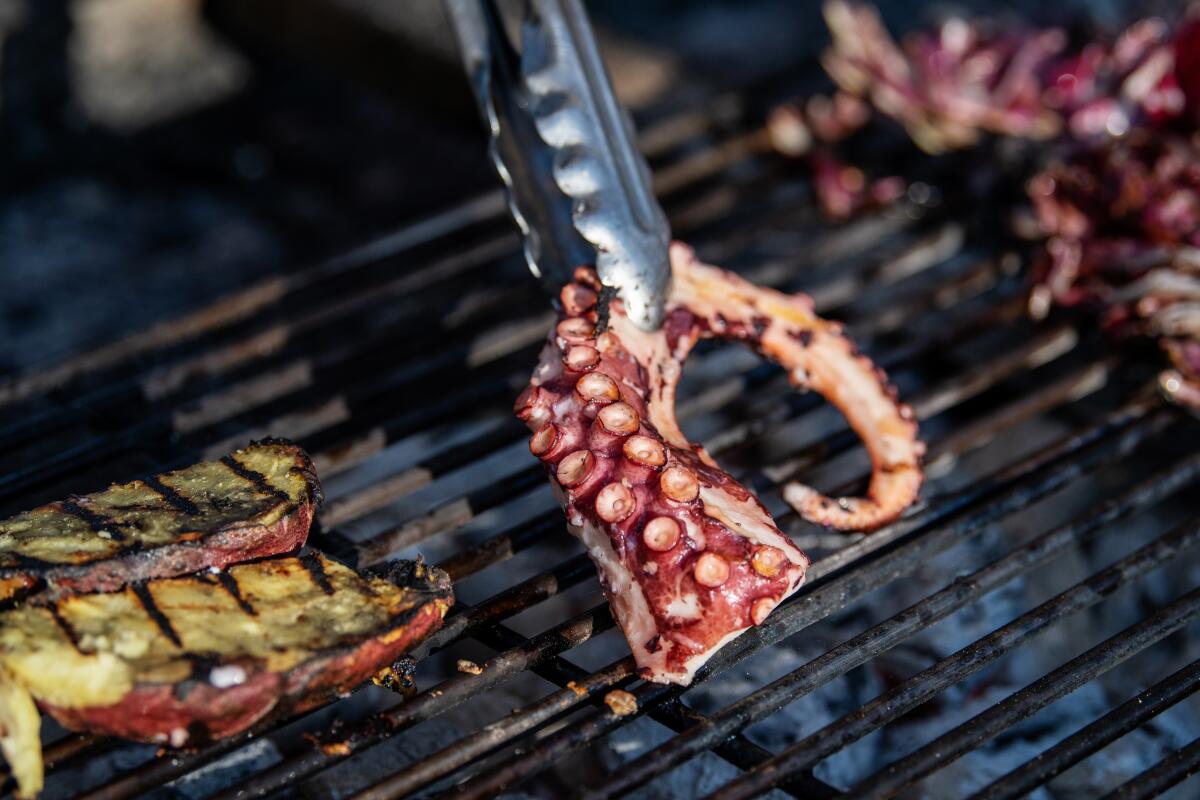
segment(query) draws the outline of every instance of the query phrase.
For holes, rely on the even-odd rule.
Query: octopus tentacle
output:
[[[702,447],[689,442],[680,429],[674,413],[676,389],[687,354],[701,337],[741,339],[786,367],[796,383],[819,391],[840,407],[867,444],[876,467],[868,497],[836,504],[802,487],[801,513],[824,524],[869,528],[899,514],[915,495],[920,483],[915,423],[895,402],[883,378],[833,325],[816,317],[807,298],[791,297],[754,286],[731,274],[699,263],[687,246],[672,245],[673,286],[663,328],[653,333],[640,330],[626,316],[620,299],[610,302],[607,331],[596,330],[599,284],[593,271],[582,267],[562,294],[564,316],[554,328],[529,386],[517,400],[515,411],[531,428],[530,451],[545,463],[568,518],[568,527],[586,546],[644,678],[687,685],[696,669],[725,643],[752,625],[758,625],[803,582],[809,559],[781,532],[758,499],[719,468]]]
[[[655,349],[656,334],[640,333],[626,320],[616,316],[613,328],[625,343],[637,339],[645,364],[670,362],[650,379],[658,428],[678,446],[691,447],[674,420],[674,397],[684,358],[700,338],[740,339],[786,369],[793,386],[816,391],[840,410],[864,444],[872,461],[872,475],[865,497],[832,499],[801,483],[788,483],[783,498],[809,521],[842,530],[872,531],[894,519],[915,500],[923,480],[919,462],[924,453],[911,407],[897,402],[896,393],[884,374],[845,336],[841,325],[816,316],[808,296],[786,294],[751,284],[733,273],[699,263],[690,247],[674,242],[671,251],[674,280],[664,332],[667,347]]]

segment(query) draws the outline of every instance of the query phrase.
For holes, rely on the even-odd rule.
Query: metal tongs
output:
[[[668,222],[651,189],[649,169],[634,144],[632,125],[615,98],[588,21],[580,0],[527,0],[521,28],[521,51],[514,48],[495,0],[445,0],[469,78],[490,135],[489,151],[508,192],[510,209],[524,237],[524,250],[530,269],[554,298],[580,264],[595,264],[601,282],[612,292],[602,293],[601,320],[606,318],[607,303],[613,292],[623,299],[627,315],[642,329],[653,330],[660,326],[670,281]]]

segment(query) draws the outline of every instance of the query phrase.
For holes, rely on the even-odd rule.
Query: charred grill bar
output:
[[[591,797],[612,797],[657,779],[702,753],[713,752],[744,772],[715,796],[743,797],[773,786],[797,796],[891,796],[1190,622],[1200,606],[1195,592],[1176,598],[1013,695],[968,725],[953,728],[845,793],[811,774],[820,761],[956,684],[1193,547],[1196,525],[1163,526],[1149,542],[1078,582],[1064,582],[1047,601],[904,680],[873,701],[776,753],[755,744],[746,728],[1082,544],[1118,535],[1118,523],[1165,508],[1200,476],[1200,458],[1169,446],[1197,433],[1196,422],[1137,389],[1148,372],[1061,323],[1035,325],[1023,317],[1025,285],[1011,258],[993,242],[974,243],[956,209],[907,207],[832,229],[816,221],[799,178],[765,150],[761,132],[710,127],[693,113],[662,118],[645,133],[675,230],[717,264],[747,250],[758,254],[740,264],[756,282],[813,293],[821,312],[839,317],[898,382],[925,426],[931,479],[920,504],[898,523],[815,558],[807,585],[765,621],[723,650],[696,678],[702,685],[979,536],[1082,483],[1095,487],[1091,504],[965,574],[859,632],[723,708],[701,715],[682,688],[637,682],[629,656],[593,670],[581,648],[614,626],[598,591],[570,606],[595,569],[564,535],[562,520],[508,408],[533,363],[551,317],[524,271],[498,195],[486,195],[334,261],[252,287],[237,296],[65,364],[0,385],[0,506],[10,512],[62,493],[185,464],[267,432],[294,436],[312,453],[331,493],[314,543],[365,565],[423,548],[457,581],[489,580],[483,600],[458,605],[427,647],[419,693],[322,731],[314,714],[197,750],[151,756],[84,792],[88,798],[136,797],[277,734],[282,756],[208,791],[215,798],[257,797],[286,792],[341,763],[379,760],[375,746],[511,686],[529,671],[557,687],[398,768],[385,765],[343,793],[374,800],[407,796],[483,797],[530,780],[645,714],[677,734],[586,789]],[[685,424],[729,416],[707,443],[718,458],[755,464],[734,473],[778,512],[778,486],[796,476],[825,489],[855,490],[865,474],[853,435],[824,414],[818,398],[793,395],[777,370],[743,363],[726,375],[718,354],[700,353],[689,367],[706,378],[679,405]],[[977,797],[1013,797],[1046,781],[1189,696],[1198,684],[1192,663],[985,787]],[[71,734],[46,747],[50,793],[70,791],[55,780],[127,744]],[[1152,796],[1183,779],[1198,763],[1193,744],[1115,792],[1118,797]],[[467,642],[492,650],[479,675],[454,672],[436,658]],[[1108,495],[1099,488],[1129,459],[1157,465]],[[782,455],[762,441],[784,426],[811,432]],[[632,691],[638,709],[620,717],[603,700],[619,687]],[[494,568],[536,558],[552,566],[506,580]],[[528,636],[517,615],[546,608],[555,620]],[[986,456],[968,480],[952,480],[951,465]],[[780,513],[781,527],[813,537],[790,513]],[[282,729],[314,733],[317,743],[289,742]],[[363,528],[363,518],[387,511],[387,523]]]

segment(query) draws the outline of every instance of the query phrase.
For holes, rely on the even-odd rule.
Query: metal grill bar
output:
[[[1106,796],[1102,800],[1147,800],[1158,795],[1200,771],[1200,737],[1182,749],[1166,757],[1154,766],[1131,779]]]
[[[222,299],[193,313],[164,322],[147,330],[69,359],[48,369],[40,370],[0,385],[0,407],[15,404],[48,392],[84,375],[96,373],[126,364],[145,354],[189,341],[215,330],[238,323],[301,290],[350,271],[388,258],[485,219],[500,219],[505,209],[502,191],[494,191],[476,198],[316,266],[288,276],[271,278]]]
[[[400,545],[415,543],[433,530],[444,530],[452,523],[461,524],[478,512],[505,498],[502,486],[512,490],[513,482],[506,481],[489,489],[481,489],[479,493],[446,501],[445,505],[430,512],[427,519],[418,518],[384,532],[373,539],[358,545],[359,558],[365,563],[379,560]],[[983,367],[956,388],[944,390],[943,407],[952,398],[962,399],[972,393],[980,392],[1020,366],[1025,366],[1019,354],[1006,354],[997,364]],[[731,393],[752,388],[757,381],[753,373],[737,377],[708,393],[712,400],[702,397],[683,404],[680,411],[684,419],[713,407]],[[763,432],[767,419],[774,419],[778,414],[758,415],[754,422],[729,429],[710,449],[719,453],[726,444]],[[950,327],[942,330],[923,348],[909,348],[904,355],[912,359],[971,329],[979,320],[969,316],[965,328]],[[540,482],[540,470],[534,465],[511,479],[527,486]],[[427,478],[439,471],[433,462],[428,462],[411,470],[414,474]],[[1044,351],[1044,346],[1035,344],[1024,349],[1034,358]],[[839,447],[850,446],[852,438],[844,437],[836,441]],[[1046,341],[1053,342],[1063,331],[1046,336]],[[819,445],[813,448],[814,453],[826,453]],[[817,402],[810,400],[805,407],[815,406]],[[895,361],[885,355],[884,363]],[[354,502],[356,498],[346,498],[346,502]]]
[[[1200,611],[1200,589],[1169,607],[1073,660],[934,741],[850,790],[865,798],[881,798],[893,796],[904,787],[941,768],[1009,727],[1076,689],[1190,622]],[[1145,553],[1151,564],[1159,564],[1195,543],[1200,537],[1200,526],[1190,523],[1138,552],[1137,557]],[[1142,571],[1132,558],[1126,560],[1124,568],[1139,575]],[[1111,590],[1101,589],[1101,595]]]
[[[1168,709],[1200,689],[1200,662],[1193,662],[1112,710],[1066,739],[975,793],[969,800],[1010,800],[1024,795]]]
[[[470,270],[476,270],[511,251],[516,238],[508,232],[431,261],[427,265],[369,286],[333,284],[321,287],[322,291],[305,304],[283,295],[272,302],[288,302],[285,320],[256,306],[257,315],[227,330],[208,331],[208,338],[196,344],[201,353],[186,352],[172,360],[169,352],[165,363],[146,370],[138,368],[113,375],[104,375],[101,386],[83,393],[69,405],[59,409],[43,426],[58,426],[76,416],[105,412],[120,402],[154,400],[154,393],[146,391],[152,386],[174,386],[179,377],[169,379],[170,370],[182,370],[185,376],[197,360],[211,359],[217,374],[233,378],[249,376],[246,363],[220,355],[229,348],[245,348],[247,343],[272,333],[286,347],[270,351],[255,360],[258,366],[287,364],[287,360],[343,350],[337,337],[317,337],[323,328],[351,326],[357,314],[372,310],[372,319],[404,323],[404,310],[412,310],[406,330],[418,333],[441,320],[420,306],[410,308],[404,297],[419,294],[428,299],[435,309],[452,299],[455,280]],[[28,429],[13,425],[4,435],[8,446],[30,437]],[[173,391],[169,392],[178,402],[192,401],[193,395]],[[200,315],[222,306],[222,301]],[[244,356],[258,355],[252,348]],[[152,330],[146,338],[153,339]]]
[[[141,416],[122,429],[119,436],[105,435],[67,447],[54,449],[47,458],[36,464],[24,464],[6,473],[0,480],[0,488],[10,493],[24,488],[32,483],[45,481],[64,470],[92,463],[130,448],[134,442],[164,439],[170,430],[169,417],[178,412],[168,409],[160,413]],[[434,406],[419,404],[412,414],[404,415],[385,427],[384,434],[411,430],[414,425],[426,425],[438,419],[446,419],[484,398],[495,395],[498,406],[510,390],[510,379],[494,379],[491,383],[480,385],[486,375],[478,378],[471,389]],[[430,379],[430,364],[424,363],[418,375],[411,375],[411,370],[404,368],[368,381],[369,397],[387,398],[388,409],[394,412],[396,396],[403,396],[410,382]],[[489,243],[482,256],[468,259],[461,253],[432,265],[438,270],[455,274],[464,263],[482,264],[502,250],[509,237],[502,237]],[[541,331],[536,331],[526,344],[527,350],[519,349],[507,354],[507,358],[495,365],[506,377],[514,369],[523,369],[529,360]],[[308,391],[286,397],[289,403],[304,401],[318,402],[321,398]],[[365,405],[353,415],[354,425],[361,426],[364,414],[369,418],[378,415]],[[180,463],[190,459],[181,452],[163,460],[164,464]],[[306,356],[294,355],[291,364],[306,365],[312,363]],[[417,288],[419,281],[403,280],[398,285],[404,289]],[[250,431],[225,437],[225,441],[248,438]],[[328,375],[322,382],[337,385],[336,375]],[[448,369],[458,362],[452,357],[443,357]],[[363,296],[378,300],[379,292],[370,292]],[[348,397],[344,387],[338,397]],[[397,383],[397,378],[408,375],[403,382]],[[420,395],[419,391],[408,391],[409,395]],[[396,282],[391,282],[384,287],[391,289]],[[273,362],[258,365],[259,370]],[[271,410],[257,412],[260,417]],[[361,397],[364,389],[356,389]],[[350,371],[351,378],[359,373]],[[352,405],[361,405],[357,400]]]
[[[255,350],[246,347],[246,340],[275,330],[290,347],[255,364],[259,370],[290,356],[310,364],[311,350],[336,350],[337,336],[302,336],[318,327],[344,326],[370,309],[372,319],[402,319],[403,297],[421,292],[424,300],[432,287],[442,284],[441,297],[452,296],[456,278],[517,250],[517,239],[505,225],[503,233],[378,285],[360,287],[347,274],[368,266],[381,257],[398,255],[400,246],[416,247],[457,227],[457,232],[483,221],[498,222],[500,217],[479,217],[480,211],[493,207],[486,197],[394,235],[389,240],[286,278],[271,279],[180,320],[175,320],[90,354],[0,387],[0,404],[27,398],[78,375],[119,366],[156,349],[184,344],[202,336],[242,353],[243,359],[214,359],[217,365],[240,366]],[[0,474],[0,490],[19,491],[66,468],[105,459],[139,441],[160,440],[171,430],[162,414],[134,420],[115,434],[76,437],[37,464],[19,463]],[[43,431],[63,426],[66,418],[92,419],[106,407],[117,408],[143,400],[141,388],[161,381],[161,367],[147,375],[136,369],[124,371],[123,380],[105,380],[97,390],[85,392],[47,416],[13,426],[0,436],[8,448]],[[668,189],[678,191],[715,174],[728,165],[731,154],[745,154],[743,144],[727,142],[696,154]],[[438,329],[443,312],[430,311],[427,303],[416,306],[404,329],[414,334]],[[261,324],[255,315],[285,303],[289,314],[287,322]],[[164,457],[164,464],[184,463],[190,458],[177,449]],[[303,313],[297,308],[296,299],[306,294],[313,309]],[[531,296],[532,287],[520,281],[518,292]],[[327,364],[345,367],[338,359],[326,357]],[[353,294],[339,300],[348,284]]]
[[[395,729],[379,729],[389,722],[378,716],[371,720],[338,730],[336,740],[350,751],[314,748],[298,759],[289,759],[253,777],[250,781],[215,795],[211,800],[223,800],[268,795],[347,757],[350,752],[360,752],[362,747],[376,744]],[[535,664],[533,671],[562,686],[574,683],[571,693],[586,692],[595,696],[600,690],[629,680],[628,665],[623,663],[615,679],[610,670],[591,675],[562,658],[553,658],[546,664]],[[745,769],[769,757],[769,753],[735,735],[722,750],[722,756]],[[675,729],[685,729],[704,717],[681,705],[660,709],[655,719]],[[501,625],[488,632],[480,633],[476,638],[497,648],[520,646],[524,639]],[[494,724],[479,734],[480,738],[489,738],[504,742],[519,733]],[[514,723],[528,723],[525,728],[558,715],[551,702],[558,694],[553,694],[541,704],[548,706],[547,715],[531,721],[529,715],[511,718]],[[449,771],[493,747],[484,747],[476,754],[463,747],[455,753],[459,763],[440,762],[438,767]],[[807,795],[827,796],[833,790],[813,778],[803,782]],[[484,671],[493,666],[489,661]]]
[[[1149,545],[1055,597],[1028,613],[957,652],[847,716],[805,738],[753,771],[730,783],[711,796],[708,800],[729,800],[752,797],[772,787],[789,774],[812,766],[818,761],[926,701],[940,691],[981,668],[1058,620],[1097,603],[1121,586],[1146,573],[1200,538],[1200,528],[1193,525],[1179,530]],[[1118,648],[1104,653],[1125,652],[1126,656],[1186,623],[1200,608],[1200,590],[1196,590],[1162,612],[1128,630],[1128,637],[1119,639],[1121,646],[1142,643],[1128,652]]]
[[[294,759],[279,767],[283,772],[285,765],[288,772],[306,774],[305,768],[316,762],[329,762],[330,758],[311,753],[304,757],[304,764],[296,763]],[[367,729],[368,734],[373,734],[378,741],[380,726],[376,724],[368,724]],[[814,568],[815,573],[820,573],[823,563],[818,563]],[[631,670],[631,663],[627,659],[624,664],[625,670]],[[881,534],[877,534],[867,541],[879,542],[877,538]],[[570,696],[564,696],[564,699],[575,699],[573,692]],[[558,511],[554,510],[550,513],[557,519]],[[625,672],[621,678],[627,678],[632,672]],[[938,448],[936,443],[932,452],[937,452]]]
[[[12,488],[23,487],[33,480],[46,480],[50,473],[46,469],[53,468],[78,467],[84,457],[98,458],[110,456],[120,444],[110,439],[106,439],[101,450],[89,451],[89,443],[80,444],[64,451],[56,451],[53,461],[9,473],[5,480],[11,481]],[[142,424],[145,428],[128,428],[126,438],[132,440],[142,438],[142,434],[149,434],[153,428],[162,426],[161,420],[151,426],[151,420],[143,420]],[[435,265],[441,270],[448,270],[452,273],[456,264],[462,264],[464,260],[459,254],[456,258],[446,259]],[[416,282],[404,282],[400,284],[404,289],[413,288]],[[508,391],[508,385],[498,385],[494,391],[501,392]],[[372,291],[365,294],[379,301],[378,293]],[[476,263],[486,263],[486,258],[472,259]],[[413,420],[409,420],[409,425],[403,427],[407,431]],[[505,238],[496,241],[503,245]],[[355,420],[361,415],[355,414]],[[484,254],[491,255],[491,251]]]
[[[206,762],[216,755],[221,755],[232,749],[222,744],[201,753],[207,755],[203,759],[188,755],[170,759],[176,768],[166,769],[167,759],[149,763],[140,777],[144,779],[156,778],[153,783],[143,780],[137,780],[139,770],[123,779],[119,779],[103,793],[96,796],[111,797],[128,796],[158,782],[175,777]],[[877,535],[843,551],[833,558],[833,563],[845,563],[844,557],[856,552],[860,555],[882,544],[887,538]],[[1132,407],[1125,416],[1119,413],[1107,422],[1118,429],[1140,417],[1150,406],[1139,409]],[[1082,447],[1095,441],[1092,435],[1085,434],[1067,443],[1069,453],[1071,444]],[[959,507],[953,501],[938,505],[947,511]],[[985,486],[985,482],[974,487],[981,490]],[[1098,431],[1108,431],[1103,424]],[[1125,447],[1120,447],[1118,451],[1124,451]],[[820,567],[824,561],[815,566]]]
[[[940,402],[928,407],[946,408],[955,398],[959,400],[989,387],[1006,375],[1037,362],[1039,356],[1044,355],[1057,342],[1073,343],[1074,339],[1061,338],[1069,331],[1059,330],[1045,333],[1039,341],[1022,346],[1019,352],[1006,354],[990,365],[983,365],[976,371],[943,391],[945,396]],[[905,348],[902,353],[883,353],[878,361],[885,367],[893,367],[906,361],[918,358],[979,328],[979,317],[964,315],[963,324],[959,326],[951,325],[939,330],[919,346]],[[756,382],[754,370],[749,375],[736,377],[724,384],[713,388],[708,394],[719,404],[732,394],[753,388]],[[761,417],[756,421],[735,426],[724,433],[711,449],[719,449],[724,442],[762,433],[766,423]],[[680,405],[680,416],[685,419],[712,408],[713,404],[702,397]],[[805,409],[819,405],[815,398],[804,402]],[[872,331],[855,327],[855,331],[861,335],[870,335]],[[777,421],[769,410],[765,416],[773,422]],[[893,323],[902,325],[906,318],[902,317]],[[536,466],[531,468],[530,474],[537,475]]]
[[[461,526],[479,513],[503,503],[514,493],[542,484],[544,470],[539,464],[532,465],[508,475],[501,480],[447,499],[418,516],[355,544],[356,559],[361,566],[376,563],[403,548],[414,545],[435,533]],[[928,418],[985,391],[1015,373],[1062,354],[1074,346],[1077,339],[1068,328],[1049,331],[931,392],[912,397],[912,405],[919,418]],[[858,440],[844,423],[834,433],[788,459],[791,467],[784,473],[777,467],[765,467],[763,472],[778,473],[765,478],[752,476],[748,480],[757,488],[766,490],[799,473],[801,466],[809,466],[856,445]],[[786,414],[787,408],[774,404],[751,422],[732,426],[708,448],[715,456],[723,456],[731,446],[744,444],[753,437],[764,434],[769,421],[780,422],[780,412]],[[725,400],[728,390],[718,386],[717,390],[680,405],[680,418],[686,420],[712,408]],[[734,388],[752,387],[756,379],[751,375],[736,378],[730,382]],[[805,410],[819,405],[814,398],[802,404]],[[514,454],[521,455],[525,449],[523,443],[513,446]],[[931,352],[936,345],[931,341],[930,347],[912,355]]]
[[[764,624],[751,629],[725,647],[697,674],[693,686],[843,607],[854,598],[904,575],[942,550],[982,530],[984,526],[1047,495],[1093,469],[1129,453],[1166,420],[1143,416],[1147,409],[1131,407],[1106,420],[1121,429],[1109,442],[1095,429],[1065,441],[965,490],[967,496],[980,493],[989,500],[973,511],[964,496],[962,506],[949,497],[912,518],[878,532],[814,564],[810,572],[813,588],[786,601]],[[500,767],[457,787],[452,797],[483,797],[500,790],[517,780],[536,774],[555,760],[632,719],[634,715],[620,717],[610,714],[592,714],[568,728],[548,737]],[[646,683],[634,691],[641,714],[653,703],[677,699],[682,689]],[[850,562],[863,563],[856,571],[821,580]],[[908,537],[903,543],[889,548],[896,540],[917,529],[925,530],[924,535]],[[936,523],[964,510],[959,519],[940,527]],[[1006,471],[1020,476],[1006,487],[1002,477]],[[1057,462],[1052,453],[1065,451],[1071,455]],[[1083,442],[1114,447],[1089,449]],[[874,560],[865,556],[876,553]]]
[[[1098,532],[1100,528],[1140,508],[1163,498],[1200,475],[1200,457],[1195,457],[1175,471],[1147,483],[1084,520],[1054,532],[989,568],[956,582],[952,587],[898,616],[893,638],[887,639],[886,623],[844,644],[810,665],[837,665],[804,687],[805,692],[866,660],[1017,575],[1045,561],[1071,543]],[[358,796],[360,800],[400,797],[425,785],[564,710],[553,702],[554,694],[544,702],[526,708],[506,720],[488,727],[486,732],[464,739],[408,768],[404,772]],[[605,797],[620,796],[683,760],[668,761],[656,750],[606,779],[606,783],[586,796]],[[712,748],[737,733],[732,729],[716,731],[716,718],[709,718],[663,747],[689,740],[698,728],[712,733],[688,752],[688,757]],[[738,717],[739,729],[780,708],[786,701],[742,709]],[[800,787],[792,787],[797,795],[803,793]],[[646,771],[637,775],[639,764]]]
[[[118,741],[109,738],[85,734],[69,734],[65,737],[43,748],[43,763],[47,772],[74,759],[97,755],[108,751]],[[16,785],[6,761],[0,771],[0,793],[15,791]]]
[[[171,753],[151,760],[139,767],[137,771],[118,776],[105,785],[79,795],[77,799],[88,798],[92,800],[136,797],[157,786],[163,785],[217,758],[234,752],[265,732],[265,728],[255,728],[244,733],[207,746],[200,751]]]
[[[504,730],[505,722],[520,724],[532,722],[530,714],[518,714],[501,723],[490,725],[481,733],[481,738],[490,738],[494,741],[490,747],[481,747],[474,751],[460,740],[446,759],[440,759],[430,756],[410,769],[417,770],[423,764],[430,772],[415,781],[413,788],[429,783],[510,740],[520,731]],[[587,692],[593,706],[602,707],[599,692],[604,686],[592,687],[593,682],[605,679],[590,674],[560,657],[533,668],[535,673],[559,685],[569,687],[573,693]],[[770,753],[740,736],[732,736],[726,743],[725,752],[731,764],[747,769],[770,757]],[[681,704],[669,704],[652,712],[652,718],[675,730],[682,730],[705,719],[701,714]],[[806,798],[835,796],[837,791],[809,774],[796,778],[794,796]],[[522,637],[498,625],[494,633],[480,635],[479,640],[495,648],[517,644]],[[625,685],[631,679],[627,677],[613,685]],[[246,796],[240,789],[231,796],[242,797]],[[211,800],[219,800],[224,797],[223,792]],[[548,721],[559,715],[552,714],[544,719]],[[534,725],[524,724],[525,729],[531,729]]]
[[[100,450],[90,451],[73,448],[66,451],[56,451],[57,459],[52,461],[48,465],[44,463],[31,468],[34,472],[33,476],[18,472],[9,475],[14,478],[25,478],[31,480],[35,477],[39,480],[45,479],[49,473],[44,472],[48,466],[57,467],[68,465],[77,466],[82,463],[81,459],[112,455],[113,441],[105,439],[100,443],[104,445]],[[412,424],[419,421],[426,423],[430,420],[427,408],[418,414],[418,419],[407,417],[389,427],[404,430],[410,429]],[[495,385],[487,387],[489,393],[504,394],[509,390],[507,381],[499,381]],[[485,387],[476,386],[469,392],[463,394],[464,400],[478,402],[480,390]],[[524,364],[529,355],[523,351],[519,351],[515,354],[521,360],[512,359],[513,364],[519,363]],[[225,441],[248,438],[246,434],[226,437]],[[126,431],[130,438],[136,438],[137,431],[133,428]],[[443,403],[438,405],[438,409],[447,410],[447,403]],[[388,387],[394,389],[403,387],[391,386],[390,382],[384,381]],[[460,265],[464,260],[460,257],[453,260]],[[456,408],[459,403],[449,403],[450,407]],[[328,441],[329,437],[327,433],[320,438]],[[354,415],[355,420],[363,415],[359,413]],[[318,463],[324,459],[318,453]],[[228,446],[223,444],[217,449],[222,449]],[[309,442],[311,447],[318,442]],[[298,398],[294,397],[289,400],[293,402]],[[24,485],[19,480],[17,486]],[[329,434],[333,434],[337,431],[330,431]],[[446,263],[452,261],[447,258]],[[536,338],[540,338],[540,332]]]
[[[719,742],[901,642],[914,633],[937,622],[1002,585],[1061,554],[1069,545],[1087,540],[1112,523],[1168,496],[1200,476],[1200,455],[1154,476],[1120,497],[1111,500],[1092,513],[1053,530],[967,576],[960,577],[944,589],[849,640],[793,672],[710,717],[708,721],[633,761],[602,785],[589,789],[585,796],[591,798],[617,797],[643,784],[671,768],[707,750]]]
[[[503,190],[496,189],[423,219],[324,262],[289,275],[273,277],[221,299],[208,306],[46,368],[0,382],[0,409],[28,401],[88,375],[119,369],[155,353],[183,346],[244,323],[275,304],[291,301],[305,292],[323,291],[349,282],[353,273],[442,239],[488,223],[502,225],[515,251],[516,238],[511,234]],[[716,122],[729,115],[722,109],[738,99],[727,95],[713,97],[701,108],[682,109],[640,127],[638,144],[644,155],[653,162],[669,155],[672,150],[706,134]],[[660,194],[669,195],[707,179],[745,158],[771,148],[762,131],[727,140],[721,147],[704,150],[656,172],[655,187]],[[23,429],[63,410],[55,407],[49,412],[22,414]],[[107,380],[100,392],[75,399],[93,403],[114,388]],[[429,280],[448,275],[444,266],[419,272]]]
[[[747,770],[769,759],[771,753],[740,735],[735,735],[711,750],[739,769]],[[652,718],[667,725],[678,734],[693,726],[705,722],[707,718],[693,709],[679,702],[670,702],[651,712]],[[815,777],[810,771],[796,777],[780,789],[794,796],[806,800],[827,800],[842,795],[840,791]]]

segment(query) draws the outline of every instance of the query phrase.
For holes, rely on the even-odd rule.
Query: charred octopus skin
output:
[[[910,410],[897,404],[882,374],[843,337],[839,326],[814,316],[809,300],[759,288],[726,271],[699,263],[690,248],[677,242],[671,246],[673,285],[662,329],[644,333],[626,317],[620,299],[610,302],[607,330],[597,333],[598,280],[593,270],[581,267],[561,295],[563,310],[529,386],[516,401],[515,413],[531,427],[530,451],[546,464],[574,535],[582,540],[598,567],[603,586],[645,679],[687,685],[695,672],[717,649],[752,625],[762,624],[771,611],[802,584],[809,561],[781,532],[759,500],[718,467],[701,446],[688,442],[675,420],[675,391],[687,354],[700,338],[737,339],[785,367],[795,385],[818,391],[841,409],[866,444],[875,468],[867,497],[833,500],[797,483],[785,487],[786,498],[810,521],[843,529],[871,530],[893,519],[914,500],[921,482],[920,445]]]

